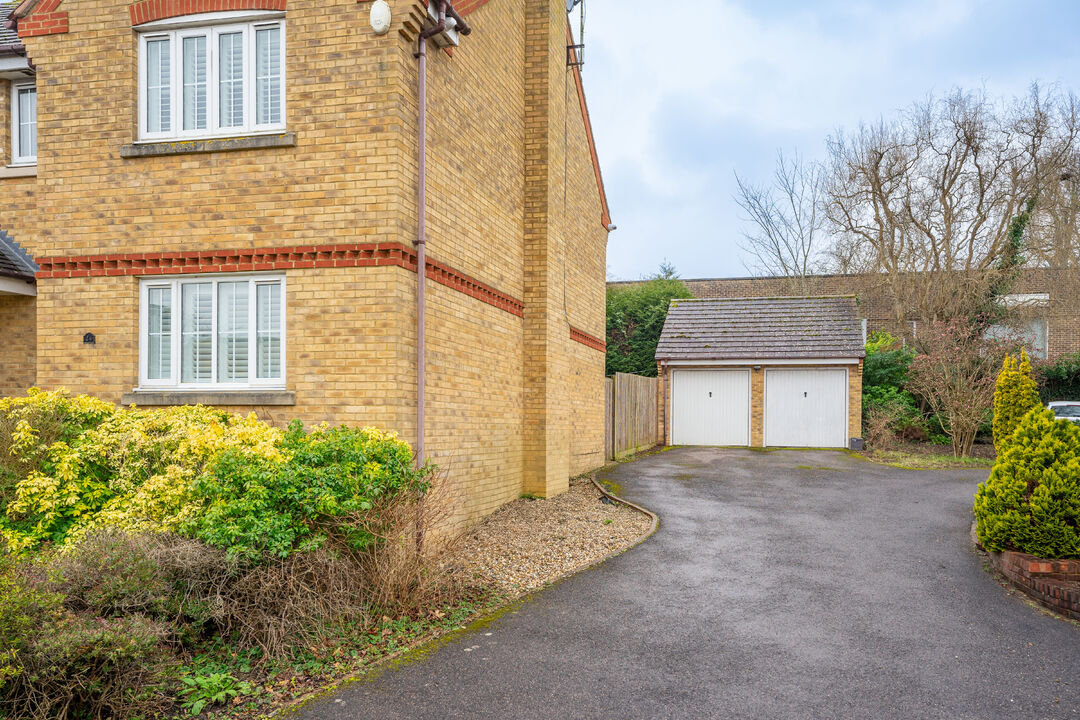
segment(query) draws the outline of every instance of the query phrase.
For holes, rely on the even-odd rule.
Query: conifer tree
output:
[[[1034,408],[1041,407],[1037,386],[1026,351],[1022,348],[1019,363],[1011,356],[1006,356],[1002,369],[997,378],[994,396],[993,434],[995,446],[999,455],[1005,452],[1010,439],[1023,417]]]

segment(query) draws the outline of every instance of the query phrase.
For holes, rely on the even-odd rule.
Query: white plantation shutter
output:
[[[23,87],[17,89],[18,119],[17,159],[36,157],[36,110],[37,106],[36,93],[36,87]]]
[[[285,25],[283,20],[264,18],[245,23],[222,17],[229,23],[167,30],[152,28],[140,39],[140,137],[155,140],[229,136],[285,129]]]
[[[261,283],[256,286],[257,297],[256,312],[257,332],[256,336],[257,374],[258,379],[277,379],[281,377],[281,287],[279,283]]]
[[[213,283],[187,283],[182,285],[182,300],[183,312],[181,322],[182,346],[181,369],[181,383],[208,383],[213,381],[212,364],[213,340]]]
[[[207,128],[207,72],[208,62],[205,36],[193,36],[183,38],[183,98],[184,130],[203,130]]]
[[[281,123],[281,63],[280,28],[276,26],[256,29],[256,105],[257,125]]]
[[[155,38],[146,41],[146,119],[147,131],[152,133],[169,132],[171,128],[170,38]]]
[[[280,387],[285,377],[285,294],[283,277],[263,275],[216,277],[142,280],[141,300],[140,381],[152,386],[210,389],[219,386],[232,389],[238,386]]]
[[[219,127],[238,127],[244,124],[244,107],[243,84],[244,65],[243,50],[243,32],[230,32],[218,34]]]
[[[218,296],[217,329],[218,335],[217,354],[218,370],[217,379],[219,383],[245,381],[248,377],[249,349],[249,282],[218,282]]]
[[[147,293],[148,307],[148,323],[147,378],[152,379],[168,379],[171,373],[172,309],[172,286],[150,288]]]

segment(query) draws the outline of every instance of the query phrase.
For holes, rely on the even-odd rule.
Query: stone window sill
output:
[[[276,390],[232,391],[172,391],[136,390],[125,394],[121,398],[122,405],[157,406],[191,405],[196,404],[226,406],[295,406],[295,393],[290,391]]]
[[[17,166],[12,166],[0,167],[0,178],[14,178],[37,177],[37,165],[19,165]]]
[[[191,140],[126,144],[121,147],[120,154],[122,158],[131,158],[201,153],[224,152],[254,149],[292,147],[296,146],[296,134],[291,132],[271,135],[258,135],[230,138]]]

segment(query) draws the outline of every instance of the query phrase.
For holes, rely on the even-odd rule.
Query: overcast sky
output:
[[[1033,81],[1080,91],[1080,0],[877,0],[870,2],[835,0],[587,0],[584,79],[613,221],[619,228],[608,238],[609,279],[635,279],[653,272],[666,257],[684,278],[749,275],[738,244],[747,225],[733,198],[735,171],[753,183],[769,180],[777,149],[798,150],[809,158],[822,158],[828,134],[889,115],[932,92],[984,87],[995,96],[1022,95]]]

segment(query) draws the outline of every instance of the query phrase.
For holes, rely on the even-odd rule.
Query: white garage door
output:
[[[770,446],[803,447],[847,447],[848,393],[847,371],[843,369],[765,369],[765,445]]]
[[[750,390],[750,375],[748,370],[675,370],[672,374],[672,405],[671,444],[681,445],[749,446]]]

